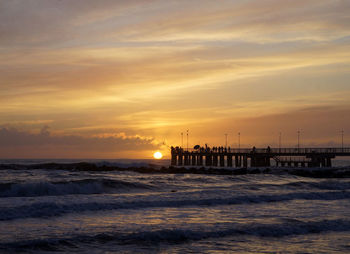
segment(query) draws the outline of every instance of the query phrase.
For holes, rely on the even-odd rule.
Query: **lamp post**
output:
[[[189,134],[189,130],[187,130],[187,152],[188,150],[188,140]]]
[[[183,132],[181,132],[181,137],[182,143],[181,144],[181,148],[183,148]]]
[[[282,134],[283,133],[279,132],[279,151],[281,151],[281,144]]]
[[[238,148],[240,151],[240,132],[238,132]]]
[[[225,148],[227,148],[227,138],[228,134],[225,134]]]
[[[298,138],[298,142],[297,147],[299,151],[300,148],[300,135],[301,131],[299,129],[297,132]]]

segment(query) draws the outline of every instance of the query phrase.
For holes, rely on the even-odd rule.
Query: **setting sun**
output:
[[[161,159],[163,156],[161,152],[158,151],[154,153],[153,156],[155,159]]]

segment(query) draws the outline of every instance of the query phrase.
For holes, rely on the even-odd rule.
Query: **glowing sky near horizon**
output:
[[[237,132],[241,133],[242,146],[276,146],[281,131],[284,146],[295,146],[297,132],[300,128],[303,146],[339,146],[340,132],[344,128],[345,142],[349,142],[346,136],[350,131],[350,0],[299,0],[163,1],[141,0],[121,1],[59,0],[55,1],[33,0],[0,1],[0,158],[151,158],[154,152],[160,150],[167,157],[168,145],[181,145],[181,133],[189,129],[191,146],[197,144],[224,145],[226,132],[231,146],[237,146]]]

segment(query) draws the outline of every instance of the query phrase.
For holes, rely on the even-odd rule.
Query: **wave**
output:
[[[324,190],[345,190],[350,189],[350,182],[329,181],[313,182],[307,182],[302,181],[298,182],[294,182],[285,184],[285,186],[296,188],[300,188],[304,189],[309,188],[314,188]]]
[[[135,189],[150,189],[154,186],[140,183],[129,182],[120,180],[116,180],[108,179],[100,178],[102,179],[87,179],[66,181],[48,182],[40,182],[18,183],[4,183],[0,184],[0,197],[22,197],[45,196],[54,196],[74,194],[90,194],[113,193],[117,191],[123,190],[125,191]]]
[[[37,203],[15,207],[10,207],[0,208],[0,221],[27,218],[46,218],[56,216],[61,216],[65,214],[89,211],[97,211],[123,209],[135,209],[152,208],[156,207],[160,208],[167,207],[174,208],[196,206],[215,206],[224,205],[247,204],[253,204],[271,202],[281,202],[293,200],[335,200],[350,199],[350,192],[344,191],[332,191],[330,192],[308,192],[290,193],[270,195],[247,195],[225,198],[192,199],[180,200],[158,200],[146,201],[140,200],[134,201],[106,203],[91,202],[85,203],[62,204],[51,202],[45,202]]]
[[[303,191],[310,189],[310,190],[314,189],[323,190],[346,190],[350,189],[350,182],[330,181],[313,182],[299,181],[295,181],[297,182],[292,182],[280,184],[265,183],[253,183],[241,184],[242,188],[247,188],[255,190],[258,190],[264,188],[270,188],[285,189],[287,188],[293,190],[305,190]]]
[[[234,224],[226,225],[224,229],[208,230],[203,231],[188,229],[163,229],[151,231],[143,231],[131,233],[116,233],[112,232],[106,233],[101,233],[93,236],[87,235],[77,235],[70,238],[50,238],[34,240],[30,240],[17,242],[1,243],[0,248],[8,251],[33,250],[58,251],[69,248],[74,248],[76,251],[82,243],[89,243],[90,248],[94,244],[106,244],[111,242],[121,244],[148,244],[152,243],[156,244],[160,242],[179,243],[189,241],[197,241],[210,238],[218,238],[243,235],[249,236],[268,237],[282,238],[287,236],[300,235],[315,234],[327,232],[346,232],[350,231],[350,220],[326,220],[306,222],[297,221],[274,224],[250,224],[246,225]]]
[[[92,194],[113,193],[137,189],[155,189],[154,185],[165,184],[167,183],[159,180],[155,181],[152,181],[148,184],[136,182],[131,182],[119,180],[101,178],[99,179],[86,179],[66,181],[36,182],[24,182],[0,183],[0,197],[23,197],[46,196],[57,196],[75,194]],[[310,189],[333,190],[346,190],[350,189],[350,182],[329,181],[313,182],[298,181],[284,184],[264,184],[254,183],[253,187],[248,184],[244,184],[243,188],[259,189],[269,187],[283,188],[287,187],[291,189],[304,189],[302,190]],[[182,179],[188,182],[193,182],[212,183],[217,181],[216,179],[204,178],[191,178],[187,179]],[[168,181],[174,179],[169,177]]]
[[[19,170],[46,169],[53,170],[51,169],[71,170],[88,171],[92,171],[96,170],[99,171],[118,170],[137,168],[160,168],[163,166],[167,166],[170,164],[170,160],[162,159],[164,160],[144,159],[120,159],[105,161],[107,160],[80,160],[76,159],[46,160],[36,159],[38,160],[0,160],[0,170],[6,170],[10,169]]]

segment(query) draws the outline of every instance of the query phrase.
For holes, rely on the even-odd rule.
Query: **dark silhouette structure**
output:
[[[181,147],[171,147],[171,165],[176,166],[196,166],[235,167],[240,167],[247,168],[248,166],[253,167],[266,167],[271,166],[271,160],[275,160],[276,166],[289,167],[332,167],[332,161],[330,160],[338,156],[350,156],[350,148],[269,148],[241,148],[237,149],[222,147],[199,147],[198,145],[191,149],[184,149]]]

